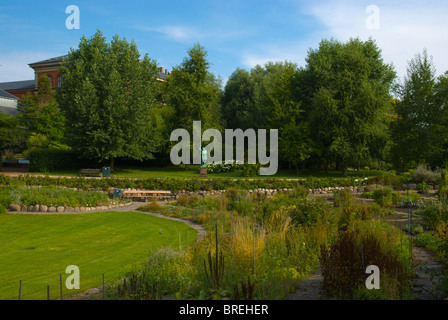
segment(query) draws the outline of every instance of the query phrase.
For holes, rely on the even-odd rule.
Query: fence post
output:
[[[18,300],[21,300],[21,294],[22,280],[20,280],[19,285],[19,291]]]
[[[62,274],[60,274],[60,299],[61,301],[63,296],[62,291]]]

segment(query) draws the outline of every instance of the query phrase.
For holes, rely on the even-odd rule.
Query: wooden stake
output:
[[[21,300],[21,292],[22,284],[22,280],[20,280],[19,285],[19,291],[18,300]]]
[[[105,286],[104,273],[102,273],[102,280],[103,284],[102,282],[103,288],[103,300],[106,300],[105,293]]]

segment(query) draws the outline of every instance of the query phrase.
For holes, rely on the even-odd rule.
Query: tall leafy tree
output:
[[[318,49],[312,49],[308,52],[306,69],[312,86],[312,97],[310,109],[310,122],[314,135],[321,146],[324,156],[332,158],[342,163],[343,175],[346,176],[349,164],[357,164],[360,160],[370,157],[379,157],[382,153],[382,148],[387,140],[387,123],[385,116],[390,106],[391,94],[395,77],[395,73],[392,66],[384,63],[381,56],[381,52],[373,39],[364,42],[358,39],[350,39],[346,44],[332,39],[321,41]]]
[[[156,79],[158,69],[155,61],[149,58],[147,53],[142,60],[134,40],[130,42],[115,35],[109,44],[99,30],[89,39],[83,36],[80,41],[78,49],[71,49],[68,59],[61,64],[60,71],[63,78],[63,83],[60,89],[59,101],[61,108],[65,113],[68,123],[69,140],[74,149],[78,150],[82,156],[100,161],[108,161],[113,170],[114,162],[117,157],[141,160],[152,158],[161,138],[152,122],[151,111],[156,103],[156,98],[160,89]]]
[[[438,127],[442,118],[443,111],[441,108],[441,103],[436,103],[435,97],[437,80],[433,63],[432,58],[428,56],[427,51],[423,49],[423,52],[418,54],[409,62],[406,75],[403,83],[399,89],[399,101],[395,106],[395,112],[397,116],[397,120],[391,124],[391,129],[393,141],[392,154],[399,155],[393,159],[397,168],[403,170],[409,167],[414,167],[420,163],[430,164],[436,150],[432,147],[438,143],[434,136],[436,132],[443,128]]]
[[[219,81],[209,70],[210,63],[207,60],[207,53],[204,48],[197,43],[192,48],[188,50],[188,57],[185,57],[181,64],[173,68],[172,72],[166,83],[166,96],[167,104],[171,106],[174,110],[174,116],[171,120],[173,128],[182,128],[192,132],[193,121],[201,121],[203,130],[211,127],[219,129],[221,126],[221,116],[220,103],[221,94]]]
[[[221,85],[219,79],[212,74],[209,70],[210,63],[207,60],[207,53],[203,47],[196,43],[192,48],[188,50],[188,55],[181,64],[173,68],[172,72],[166,82],[166,100],[168,105],[173,109],[172,116],[169,120],[172,129],[182,128],[187,130],[191,136],[193,132],[193,121],[201,121],[201,130],[203,131],[209,128],[221,129],[222,125],[222,118],[220,105],[221,95]]]
[[[249,72],[243,69],[237,68],[228,79],[224,91],[222,102],[222,110],[223,118],[226,124],[226,128],[233,129],[241,128],[241,129],[245,130],[249,128],[254,128],[254,115],[255,111],[254,92],[254,83]]]
[[[0,110],[0,155],[6,151],[10,154],[23,152],[28,139],[28,133],[25,127],[23,127],[15,116],[7,114]]]
[[[65,118],[59,108],[56,98],[56,94],[51,85],[51,80],[45,75],[38,78],[38,90],[34,93],[28,93],[20,102],[18,108],[19,112],[17,117],[21,124],[27,128],[30,136],[29,143],[30,147],[50,148],[55,149],[65,147]]]

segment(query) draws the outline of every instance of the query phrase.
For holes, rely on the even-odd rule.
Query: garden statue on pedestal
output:
[[[200,177],[206,177],[207,175],[207,169],[206,165],[207,157],[207,152],[205,148],[203,146],[201,149],[201,160],[200,173]]]

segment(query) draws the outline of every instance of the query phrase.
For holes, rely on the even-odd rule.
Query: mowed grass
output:
[[[190,243],[196,241],[197,231],[183,223],[155,217],[144,213],[132,212],[100,212],[102,213],[37,215],[19,214],[0,214],[0,300],[18,299],[19,283],[22,279],[22,300],[31,299],[36,300],[47,299],[47,285],[50,285],[50,299],[56,299],[60,297],[59,277],[62,273],[63,287],[63,296],[69,296],[73,294],[86,291],[90,288],[102,286],[102,273],[104,273],[106,283],[122,278],[126,272],[138,267],[148,258],[150,250],[164,247],[179,248],[179,232],[181,236],[181,248],[187,247],[187,233]],[[65,286],[65,280],[71,275],[64,273],[68,265],[77,265],[80,271],[80,290],[68,290]]]

